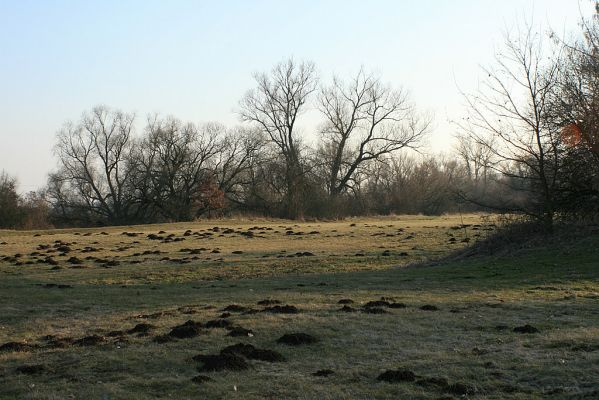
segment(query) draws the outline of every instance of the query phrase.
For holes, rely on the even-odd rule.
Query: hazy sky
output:
[[[57,165],[52,152],[56,132],[66,120],[74,120],[95,105],[102,104],[136,113],[140,131],[147,113],[156,112],[195,122],[218,121],[230,125],[239,123],[235,111],[239,100],[253,85],[251,73],[270,69],[275,63],[290,57],[314,61],[324,82],[334,74],[345,77],[355,74],[361,66],[380,75],[386,83],[407,88],[418,106],[435,114],[435,127],[430,142],[430,152],[449,150],[453,129],[446,121],[462,114],[462,101],[455,84],[466,91],[475,88],[480,64],[488,65],[502,39],[502,33],[519,19],[532,17],[547,30],[550,26],[560,31],[576,30],[581,8],[586,15],[593,5],[587,0],[411,0],[337,0],[289,1],[277,0],[170,1],[124,0],[107,1],[0,0],[0,168],[18,177],[21,191],[32,190],[44,185],[47,173]],[[304,130],[309,134],[312,128],[307,122]]]

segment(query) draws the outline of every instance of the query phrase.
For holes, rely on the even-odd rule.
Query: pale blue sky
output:
[[[506,28],[514,25],[516,19],[533,17],[546,31],[550,26],[560,31],[576,30],[581,8],[586,15],[593,6],[588,0],[458,0],[451,1],[333,0],[277,1],[273,0],[187,1],[126,1],[56,1],[0,0],[0,168],[19,177],[22,191],[32,190],[44,184],[47,174],[55,165],[52,149],[56,132],[65,120],[76,119],[93,105],[102,104],[137,113],[140,131],[147,113],[157,112],[196,122],[217,120],[231,126],[239,122],[235,112],[239,100],[253,85],[251,73],[268,69],[274,64],[289,57],[314,61],[324,82],[334,74],[344,77],[352,75],[362,66],[381,75],[386,82],[409,89],[418,106],[435,114],[435,128],[430,141],[430,152],[448,151],[453,130],[446,119],[460,116],[462,104],[456,85],[467,91],[477,86],[478,64],[489,64]],[[313,130],[313,120],[307,119],[303,128],[309,136]]]

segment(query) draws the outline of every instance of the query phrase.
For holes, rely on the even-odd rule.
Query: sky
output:
[[[298,1],[262,0],[183,1],[121,0],[84,1],[32,0],[0,0],[0,169],[18,178],[20,191],[25,192],[43,187],[48,173],[57,166],[53,150],[57,132],[66,121],[79,119],[82,113],[99,104],[135,113],[138,133],[142,131],[146,114],[172,115],[186,121],[197,122],[219,121],[229,126],[239,124],[238,105],[245,92],[254,86],[252,73],[270,70],[276,63],[291,58],[315,62],[322,84],[334,77],[350,78],[361,68],[376,74],[387,84],[406,89],[419,109],[434,115],[434,122],[426,150],[431,153],[450,152],[455,128],[449,121],[464,114],[464,104],[460,91],[473,91],[479,83],[480,66],[492,65],[495,52],[500,48],[504,33],[524,21],[532,20],[543,35],[551,28],[559,32],[576,32],[581,13],[588,16],[593,5],[589,0],[369,0],[308,0]],[[309,141],[314,139],[317,121],[315,112],[308,112],[301,127]]]

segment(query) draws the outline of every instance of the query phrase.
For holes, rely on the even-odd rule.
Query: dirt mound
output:
[[[349,299],[342,299],[338,301],[338,304],[353,304],[354,302],[353,300]]]
[[[181,339],[186,338],[191,338],[199,335],[200,331],[200,325],[192,320],[189,320],[183,324],[173,327],[169,333],[168,336]]]
[[[277,343],[279,343],[296,346],[297,345],[310,344],[318,342],[317,338],[311,335],[305,333],[296,333],[286,334],[281,337],[277,339]]]
[[[152,329],[155,327],[151,324],[141,323],[135,326],[127,331],[128,334],[141,333],[147,333]]]
[[[198,367],[198,371],[202,372],[205,371],[221,371],[225,370],[236,371],[245,370],[249,368],[249,364],[247,363],[246,359],[235,353],[222,353],[217,355],[198,355],[192,358],[196,361],[202,362],[202,366]]]
[[[230,326],[231,322],[226,319],[214,319],[216,320],[211,320],[207,322],[206,321],[205,327],[208,328],[226,328]]]
[[[258,300],[257,305],[266,306],[270,306],[280,304],[282,303],[278,300],[274,299],[265,299],[260,301],[259,302]]]
[[[106,338],[102,336],[96,335],[90,335],[74,341],[75,346],[76,345],[83,346],[95,346],[104,343],[106,340]]]
[[[329,369],[323,369],[317,371],[312,374],[313,376],[322,377],[327,377],[335,373],[333,371]]]
[[[403,382],[412,382],[416,380],[416,375],[411,371],[404,369],[400,369],[398,370],[388,370],[379,375],[377,378],[378,381],[383,381],[392,383]]]
[[[428,304],[420,307],[420,310],[429,311],[438,311],[439,309],[439,308],[433,305],[428,305]]]
[[[16,371],[23,374],[30,375],[39,374],[45,371],[45,369],[44,365],[38,364],[34,365],[26,365],[20,366],[16,368]]]
[[[285,361],[285,358],[279,353],[273,350],[256,348],[250,344],[237,343],[239,344],[228,346],[221,350],[221,354],[237,354],[245,357],[249,359],[271,362],[280,362]]]
[[[8,342],[0,346],[0,352],[21,352],[33,350],[36,346],[25,343],[15,342]]]
[[[345,312],[357,312],[358,310],[350,306],[346,305],[345,305],[338,311]]]
[[[366,303],[363,307],[365,308],[380,307],[389,307],[390,305],[391,304],[387,301],[383,300],[378,300],[376,301],[370,301]]]
[[[252,337],[254,336],[254,332],[252,330],[241,327],[232,327],[227,335],[227,336],[236,337],[244,336],[247,337]]]
[[[243,312],[248,311],[248,307],[243,306],[236,304],[231,304],[224,308],[222,311],[229,312]]]
[[[200,384],[212,381],[214,380],[208,376],[204,375],[199,375],[195,377],[191,379],[191,381],[197,384]]]
[[[407,306],[407,305],[403,303],[399,303],[395,302],[393,303],[392,303],[387,307],[392,308],[398,309],[402,308],[406,308]]]
[[[525,325],[513,328],[513,332],[527,334],[539,333],[540,331],[535,327],[531,325],[527,324]]]
[[[289,305],[279,306],[281,305],[275,305],[277,306],[267,307],[262,310],[264,312],[276,313],[285,314],[295,314],[299,312],[299,311],[295,306]]]

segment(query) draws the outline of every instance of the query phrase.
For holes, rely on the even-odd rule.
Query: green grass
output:
[[[91,265],[85,269],[65,268],[51,272],[46,265],[0,265],[0,342],[19,341],[42,344],[40,337],[46,335],[77,338],[131,327],[143,321],[156,326],[149,337],[128,336],[117,343],[113,339],[97,346],[0,353],[0,398],[59,399],[67,398],[104,399],[188,398],[279,399],[408,398],[431,399],[461,397],[446,389],[409,382],[389,383],[376,381],[379,374],[388,369],[409,369],[420,377],[446,378],[449,383],[462,383],[474,392],[466,397],[492,399],[596,398],[599,367],[599,237],[593,236],[558,246],[553,244],[497,257],[485,257],[430,266],[398,267],[407,258],[394,253],[407,250],[411,261],[448,254],[453,247],[444,245],[456,220],[403,220],[399,218],[378,221],[389,232],[401,225],[418,226],[413,244],[405,245],[406,232],[400,237],[372,236],[374,221],[354,221],[358,226],[349,228],[349,222],[319,225],[320,234],[297,240],[273,235],[269,240],[233,238],[218,244],[225,260],[214,264],[197,260],[183,265],[155,261],[104,269]],[[233,303],[261,309],[255,302],[269,297],[299,307],[299,314],[233,314],[230,321],[256,332],[252,338],[230,338],[224,329],[209,329],[197,337],[156,344],[151,337],[169,332],[170,328],[189,319],[201,322],[217,318],[223,307]],[[281,352],[288,361],[280,363],[250,361],[251,369],[239,372],[208,372],[213,381],[201,384],[191,382],[200,363],[190,359],[197,354],[214,354],[224,347],[241,341]],[[384,315],[339,312],[338,299],[352,298],[356,306],[385,296],[406,304],[406,309],[390,309]],[[292,347],[276,343],[277,338],[289,332],[306,332],[320,339],[316,344]],[[289,252],[302,248],[318,255],[292,259],[262,258],[263,253],[277,253],[283,245]],[[25,253],[34,242],[24,244],[26,235],[11,233],[0,237]],[[17,366],[43,364],[46,371],[33,376],[16,372]],[[111,246],[121,240],[118,227],[105,237],[90,236]],[[535,334],[514,334],[513,327],[530,324],[541,331]],[[41,288],[35,284],[52,282],[72,284],[71,289]],[[335,374],[325,378],[311,376],[318,369],[334,369]],[[333,242],[325,237],[332,229],[346,236]],[[392,257],[380,257],[380,245],[393,250]],[[228,250],[241,247],[245,253],[233,257]],[[438,306],[439,311],[422,311],[420,305]],[[139,316],[164,311],[156,320]],[[252,223],[248,226],[290,224],[277,222]],[[364,250],[364,257],[353,256],[357,250]],[[415,257],[413,247],[425,249]],[[45,235],[34,240],[48,241]]]

